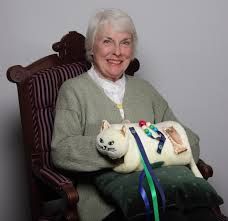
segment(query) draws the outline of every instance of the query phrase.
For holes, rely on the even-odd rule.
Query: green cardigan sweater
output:
[[[90,77],[86,72],[78,77],[68,80],[61,86],[56,105],[56,111],[53,135],[52,144],[52,158],[54,165],[58,168],[74,172],[90,172],[113,167],[114,163],[103,157],[99,154],[96,148],[96,137],[100,130],[101,122],[105,119],[112,123],[121,123],[122,119],[119,110],[113,102],[107,97],[103,91]],[[125,93],[123,101],[123,106],[125,114],[125,119],[129,120],[132,122],[137,122],[141,119],[152,122],[159,122],[169,120],[178,121],[165,100],[156,90],[153,86],[146,81],[135,77],[126,76],[126,84]],[[111,207],[104,203],[95,190],[89,183],[85,184],[78,182],[78,190],[80,199],[78,204],[80,217],[82,221],[99,221],[111,211]],[[192,150],[195,161],[198,161],[199,155],[199,137],[186,127],[185,127]],[[90,209],[97,213],[88,213]]]

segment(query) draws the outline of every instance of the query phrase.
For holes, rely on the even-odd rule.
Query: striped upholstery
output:
[[[54,119],[54,114],[55,104],[57,97],[59,88],[65,80],[75,77],[81,74],[87,70],[87,66],[83,63],[74,63],[50,68],[45,70],[40,71],[34,74],[29,78],[28,82],[29,100],[31,105],[32,113],[33,139],[32,159],[33,165],[38,160],[40,166],[39,173],[46,178],[47,178],[57,184],[62,183],[68,182],[68,180],[63,176],[54,172],[53,171],[50,159],[50,146],[51,142]]]

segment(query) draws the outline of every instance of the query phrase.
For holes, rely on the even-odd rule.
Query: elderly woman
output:
[[[101,156],[96,149],[96,137],[99,132],[102,120],[105,119],[112,123],[120,123],[124,120],[128,120],[132,122],[137,122],[141,119],[152,122],[159,122],[169,120],[177,120],[167,103],[162,97],[147,81],[125,75],[125,71],[131,61],[134,57],[137,43],[137,34],[131,18],[125,13],[119,10],[104,10],[97,13],[90,21],[86,37],[86,45],[87,57],[91,61],[92,65],[91,69],[76,78],[66,81],[62,86],[59,93],[56,108],[56,112],[52,145],[52,157],[55,167],[78,174],[82,174],[80,178],[77,182],[77,189],[79,193],[79,197],[78,210],[81,221],[100,221],[110,214],[115,208],[103,200],[97,192],[95,188],[91,183],[94,175],[92,172],[114,167],[116,163]],[[193,152],[194,159],[198,162],[199,152],[199,140],[197,136],[188,129],[186,129]],[[122,218],[112,218],[110,220],[119,220]]]

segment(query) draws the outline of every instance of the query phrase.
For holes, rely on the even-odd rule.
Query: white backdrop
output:
[[[141,62],[141,68],[138,74],[152,83],[163,95],[169,101],[170,105],[180,120],[198,133],[201,138],[201,157],[214,167],[214,176],[209,181],[215,188],[219,194],[223,196],[225,203],[222,207],[222,211],[228,215],[228,200],[226,166],[228,166],[227,159],[227,127],[228,121],[226,115],[228,111],[227,87],[228,79],[228,33],[227,29],[228,13],[228,0],[193,0],[189,1],[177,0],[142,0],[138,1],[126,0],[109,1],[105,0],[69,0],[65,1],[55,0],[19,0],[1,0],[0,7],[0,26],[1,30],[0,45],[0,159],[0,220],[8,221],[15,220],[30,220],[29,213],[29,207],[23,149],[16,87],[7,81],[5,74],[8,67],[15,64],[27,65],[31,62],[45,55],[52,53],[51,44],[59,39],[69,31],[76,30],[85,34],[89,17],[96,9],[113,7],[123,9],[132,16],[139,34],[139,43],[137,56]]]

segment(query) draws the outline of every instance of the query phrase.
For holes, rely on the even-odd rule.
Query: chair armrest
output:
[[[197,166],[199,170],[204,178],[204,179],[208,180],[207,179],[213,176],[213,170],[211,166],[207,164],[201,159],[199,159],[198,163],[197,161]]]
[[[67,178],[58,172],[53,168],[48,167],[36,168],[33,167],[33,172],[35,175],[37,177],[45,184],[47,185],[58,194],[62,197],[66,199],[68,208],[69,207],[75,207],[75,206],[79,200],[79,196],[78,193],[71,180]]]

